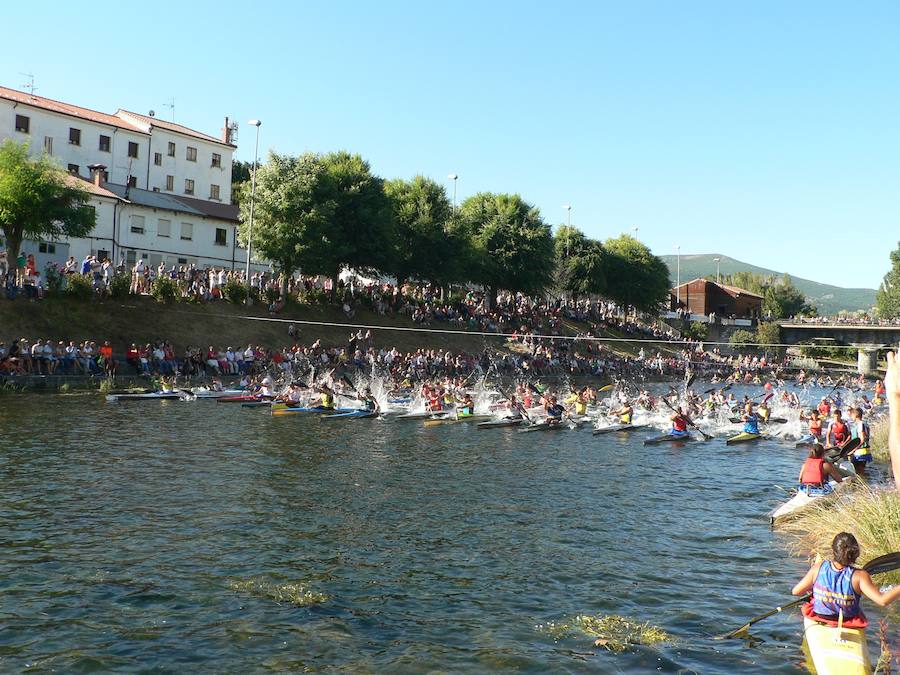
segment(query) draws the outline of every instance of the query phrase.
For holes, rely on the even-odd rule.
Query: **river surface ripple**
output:
[[[479,430],[467,424],[423,429],[421,423],[372,420],[322,421],[316,415],[274,419],[266,411],[207,401],[104,404],[98,395],[10,396],[3,398],[0,463],[3,546],[0,550],[0,669],[49,671],[138,670],[186,671],[332,670],[399,672],[440,671],[798,673],[800,624],[797,614],[770,619],[757,631],[766,641],[756,646],[709,638],[789,599],[790,586],[805,568],[770,530],[765,513],[785,497],[773,485],[791,485],[804,453],[773,442],[725,449],[723,441],[644,449],[646,434],[591,436],[590,431],[520,434],[515,430]],[[615,654],[593,648],[588,637],[555,638],[539,626],[585,614],[614,613],[659,625],[678,638],[675,643]],[[306,584],[329,599],[305,608],[236,590],[230,584],[242,580]]]

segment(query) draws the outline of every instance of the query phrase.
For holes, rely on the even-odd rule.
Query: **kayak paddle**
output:
[[[737,629],[723,635],[714,637],[714,639],[728,639],[740,637],[748,632],[751,626],[786,609],[794,607],[810,600],[812,594],[808,594],[785,605],[777,607],[770,611],[754,618]],[[871,575],[879,574],[900,569],[900,551],[881,556],[870,561],[862,568]]]

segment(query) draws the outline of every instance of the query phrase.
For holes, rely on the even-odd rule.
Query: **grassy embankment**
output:
[[[288,327],[290,321],[296,322],[302,344],[310,344],[318,339],[326,346],[346,344],[354,324],[379,326],[372,331],[375,346],[411,351],[421,348],[450,350],[456,352],[474,352],[490,347],[505,350],[522,348],[503,339],[469,334],[458,324],[434,322],[427,328],[451,331],[438,333],[418,332],[396,329],[421,327],[407,317],[384,316],[359,308],[350,320],[336,306],[289,305],[277,318],[289,321],[271,321],[263,305],[237,306],[227,302],[201,304],[185,302],[162,305],[147,297],[136,297],[123,300],[81,301],[70,298],[50,298],[37,302],[0,300],[0,339],[10,343],[13,338],[67,340],[110,340],[116,353],[123,353],[132,342],[142,344],[162,339],[170,341],[178,354],[187,346],[244,346],[248,343],[279,347],[289,344]],[[565,334],[572,335],[586,331],[587,326],[566,321]],[[633,345],[627,343],[605,344],[618,353],[631,353]],[[307,325],[303,321],[334,323],[339,326]]]

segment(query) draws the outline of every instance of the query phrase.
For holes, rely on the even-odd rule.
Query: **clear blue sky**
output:
[[[541,208],[548,222],[565,222],[562,204],[572,203],[572,224],[601,239],[639,227],[638,234],[656,253],[723,253],[755,264],[838,285],[876,287],[888,266],[888,254],[900,239],[900,86],[900,2],[530,2],[219,2],[89,3],[13,3],[4,8],[4,38],[0,47],[0,83],[20,89],[26,72],[34,73],[39,94],[111,112],[120,107],[169,116],[165,103],[174,96],[176,121],[216,135],[225,116],[262,119],[261,146],[285,153],[347,149],[364,155],[379,175],[410,177],[418,172],[446,182],[448,172],[459,174],[459,198],[481,190],[518,192]],[[238,158],[252,158],[252,129],[241,127]]]

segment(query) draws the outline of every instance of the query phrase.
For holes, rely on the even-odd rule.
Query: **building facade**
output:
[[[80,259],[89,254],[130,263],[142,258],[155,264],[195,264],[202,267],[244,267],[247,251],[237,248],[238,209],[231,204],[231,180],[235,127],[227,118],[219,138],[158,118],[121,109],[112,115],[11,89],[0,87],[0,138],[28,144],[32,155],[49,155],[89,188],[98,223],[91,236],[54,243],[67,246],[68,253]]]
[[[731,286],[723,285],[707,279],[695,279],[670,290],[672,311],[682,310],[701,316],[715,315],[726,318],[751,319],[758,319],[761,314],[763,298],[759,295],[746,290]]]

